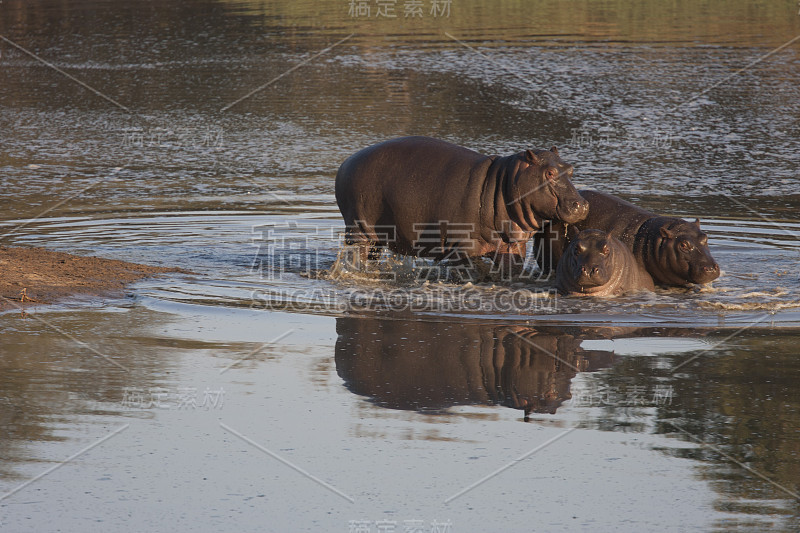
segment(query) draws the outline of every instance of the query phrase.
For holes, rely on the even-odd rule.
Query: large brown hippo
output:
[[[381,245],[400,254],[461,261],[483,256],[503,264],[522,265],[526,251],[525,244],[546,220],[554,219],[572,224],[586,217],[588,205],[569,181],[574,168],[561,160],[555,146],[549,150],[528,150],[504,157],[484,155],[441,140],[418,136],[393,139],[365,148],[345,160],[338,170],[335,187],[336,199],[346,225],[346,243],[363,245],[361,250],[374,258]]]
[[[565,295],[616,296],[626,293],[644,290],[654,291],[653,279],[636,260],[631,251],[619,240],[600,230],[584,230],[571,240],[558,262],[556,280],[556,286],[560,293]]]
[[[651,276],[656,284],[668,286],[682,286],[707,283],[717,278],[720,274],[719,266],[712,257],[708,246],[707,235],[701,231],[699,220],[689,222],[679,218],[662,216],[638,207],[611,194],[587,190],[580,193],[589,203],[589,212],[586,218],[576,223],[551,222],[534,236],[539,266],[545,271],[550,271],[557,263],[569,241],[584,229],[599,229],[624,243],[633,254],[637,261]]]

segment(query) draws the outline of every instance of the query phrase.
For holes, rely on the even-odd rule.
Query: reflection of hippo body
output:
[[[550,226],[535,235],[539,264],[546,272],[554,267],[570,240],[583,229],[599,229],[618,239],[627,246],[641,266],[649,273],[657,284],[672,286],[683,286],[693,283],[707,283],[719,277],[720,270],[710,253],[707,243],[707,235],[700,230],[699,219],[692,223],[679,218],[659,216],[612,195],[595,191],[581,191],[581,195],[589,202],[589,213],[585,219],[575,224],[566,225],[554,220]]]
[[[529,328],[493,326],[454,322],[432,322],[346,317],[337,319],[337,338],[335,354],[337,372],[352,392],[369,397],[379,405],[396,409],[427,411],[440,411],[456,405],[489,405],[500,404],[529,412],[554,413],[560,404],[570,397],[570,381],[578,371],[592,371],[612,365],[613,353],[604,351],[588,351],[580,348],[581,341],[571,335],[562,333],[543,333]]]
[[[640,266],[631,252],[621,241],[599,230],[584,230],[570,241],[557,266],[556,287],[562,294],[573,295],[612,296],[640,290],[654,290],[654,284],[651,276]]]
[[[440,260],[482,256],[516,261],[525,256],[525,244],[545,220],[556,219],[572,224],[585,217],[588,205],[568,180],[573,168],[561,160],[556,149],[524,152],[504,157],[488,156],[440,140],[423,137],[405,137],[387,141],[365,148],[347,159],[340,167],[336,177],[335,191],[338,204],[346,225],[346,242],[364,245],[374,255],[378,246],[386,246],[395,252]]]

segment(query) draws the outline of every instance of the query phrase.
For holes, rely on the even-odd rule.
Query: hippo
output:
[[[699,219],[691,222],[675,217],[659,216],[612,195],[596,191],[585,190],[579,193],[589,202],[589,212],[586,218],[576,223],[551,222],[534,236],[539,266],[547,273],[556,264],[568,242],[583,229],[599,229],[624,243],[633,254],[639,264],[649,273],[656,284],[666,286],[684,286],[711,282],[720,275],[720,268],[709,251],[707,235],[701,231]]]
[[[526,252],[526,243],[546,220],[557,220],[571,225],[582,220],[588,212],[588,204],[570,182],[574,167],[561,160],[556,146],[546,150],[527,150],[507,156],[488,156],[438,139],[415,136],[392,139],[363,149],[344,161],[338,171],[335,184],[335,196],[346,225],[345,243],[359,245],[363,259],[377,257],[382,245],[399,254],[465,263],[474,258],[487,257],[502,265],[523,265]]]
[[[561,294],[568,295],[615,296],[631,292],[645,290],[654,291],[654,282],[649,273],[639,265],[632,252],[619,240],[604,231],[589,229],[582,231],[570,241],[558,263],[556,277],[556,287]]]

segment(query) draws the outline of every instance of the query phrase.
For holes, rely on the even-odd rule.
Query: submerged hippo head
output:
[[[570,242],[560,260],[557,268],[556,287],[563,294],[572,295],[615,296],[635,291],[654,290],[654,284],[650,274],[640,266],[631,252],[623,243],[611,235],[599,230],[589,229],[582,231]]]
[[[600,230],[588,229],[580,232],[571,242],[565,251],[559,263],[558,281],[564,288],[563,292],[591,293],[598,289],[607,286],[615,273],[615,267],[613,255],[615,251],[615,243],[613,237]]]
[[[656,263],[648,267],[655,280],[660,283],[675,285],[701,284],[711,282],[720,275],[720,268],[711,255],[708,245],[707,235],[701,231],[699,219],[693,223],[669,217],[658,217],[647,222],[647,228],[649,245],[652,249],[651,256]]]
[[[574,167],[562,161],[555,146],[548,150],[528,150],[517,155],[510,176],[507,203],[509,211],[521,227],[528,231],[539,229],[541,220],[558,220],[570,224],[583,220],[588,215],[588,203],[578,192],[570,181]]]

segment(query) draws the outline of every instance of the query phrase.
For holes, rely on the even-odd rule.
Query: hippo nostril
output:
[[[585,202],[576,201],[571,204],[571,212],[574,213],[582,213],[586,211],[589,205]]]
[[[591,275],[597,275],[599,272],[599,268],[595,267],[591,269]]]
[[[719,270],[719,265],[715,263],[711,266],[705,266],[704,269],[705,272],[715,272]]]

